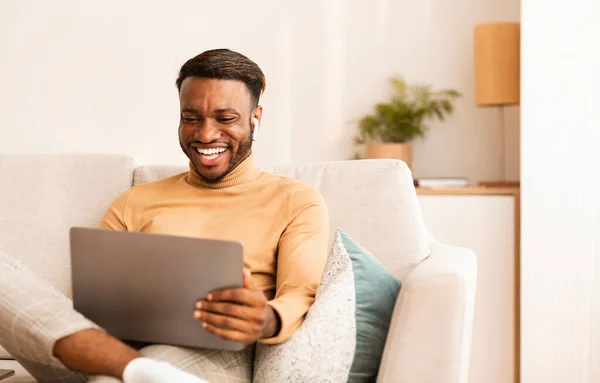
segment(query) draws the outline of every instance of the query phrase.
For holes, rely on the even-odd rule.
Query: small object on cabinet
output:
[[[418,178],[414,180],[415,187],[432,188],[437,188],[460,187],[465,187],[469,186],[469,182],[467,178],[461,177],[441,177],[429,178],[426,177],[422,178]]]
[[[12,370],[4,369],[0,369],[0,381],[8,378],[14,375],[16,371]]]

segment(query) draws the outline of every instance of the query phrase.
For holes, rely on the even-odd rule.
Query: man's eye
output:
[[[193,117],[182,117],[183,122],[188,123],[195,123],[199,120],[197,118]]]
[[[220,123],[224,123],[224,124],[233,122],[236,119],[234,118],[220,118],[219,121]]]

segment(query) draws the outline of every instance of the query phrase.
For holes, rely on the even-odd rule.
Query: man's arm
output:
[[[117,197],[113,202],[106,212],[99,226],[104,229],[118,230],[127,231],[126,212],[127,202],[131,193],[131,188]]]
[[[207,299],[198,301],[193,317],[203,321],[203,326],[209,331],[222,338],[249,344],[258,341],[269,344],[282,343],[300,326],[314,299],[327,258],[327,247],[329,236],[329,220],[325,204],[320,194],[302,185],[296,190],[291,192],[290,199],[290,207],[287,226],[279,241],[277,263],[276,297],[271,301],[267,301],[264,293],[253,284],[248,270],[245,271],[244,288],[219,290],[210,294]]]
[[[315,190],[299,184],[292,193],[290,201],[289,223],[280,239],[278,249],[276,291],[275,298],[268,303],[277,313],[281,321],[280,331],[272,337],[261,339],[260,343],[271,344],[284,343],[303,322],[305,316],[313,302],[327,261],[329,234],[329,217],[325,202],[321,194]]]

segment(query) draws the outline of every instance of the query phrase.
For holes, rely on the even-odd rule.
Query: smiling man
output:
[[[162,345],[152,345],[136,350],[105,333],[94,324],[73,310],[69,301],[32,275],[13,259],[0,253],[0,271],[3,277],[0,283],[0,341],[37,379],[70,382],[123,380],[127,382],[199,382],[201,377],[211,382],[251,382],[255,343],[276,344],[286,341],[302,323],[314,299],[326,261],[329,230],[326,205],[319,193],[297,181],[260,171],[252,165],[252,143],[258,132],[262,115],[259,99],[265,87],[265,78],[259,67],[247,57],[233,51],[221,49],[205,52],[187,61],[181,68],[177,82],[180,104],[179,140],[181,148],[189,160],[189,171],[151,183],[138,185],[126,191],[113,202],[101,223],[102,228],[241,241],[244,245],[244,288],[213,291],[206,297],[199,297],[195,308],[188,313],[198,320],[198,324],[219,337],[249,345],[240,352],[193,349]],[[6,294],[27,285],[27,301],[23,302],[24,294]],[[14,335],[28,333],[28,340]]]
[[[257,132],[262,115],[262,107],[257,105],[258,101],[252,93],[262,92],[261,83],[253,84],[250,80],[248,85],[244,82],[233,80],[196,77],[184,77],[188,70],[194,70],[183,67],[181,76],[177,82],[180,92],[181,117],[179,133],[181,147],[191,161],[194,168],[203,179],[209,183],[217,183],[234,169],[250,155],[252,146],[252,134]]]

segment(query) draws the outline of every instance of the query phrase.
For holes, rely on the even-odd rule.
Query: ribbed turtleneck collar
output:
[[[208,183],[200,177],[190,160],[189,167],[190,169],[187,178],[189,183],[195,186],[214,189],[222,189],[247,183],[255,179],[259,172],[253,165],[253,155],[252,153],[234,169],[221,180],[215,183]]]

